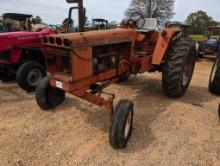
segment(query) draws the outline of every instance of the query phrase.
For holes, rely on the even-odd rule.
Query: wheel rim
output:
[[[43,75],[41,71],[42,70],[37,69],[33,69],[29,71],[27,75],[27,83],[31,86],[37,86],[40,80],[43,76]]]
[[[124,134],[124,138],[126,139],[129,135],[130,130],[132,121],[132,116],[131,111],[130,111],[127,118],[125,129]]]
[[[183,72],[182,85],[186,87],[189,83],[191,79],[194,67],[194,56],[192,50],[191,50],[188,57],[187,56],[186,64],[185,64]]]

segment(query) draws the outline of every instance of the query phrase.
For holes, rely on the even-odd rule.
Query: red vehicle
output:
[[[39,81],[45,74],[45,64],[43,54],[41,50],[42,45],[41,40],[42,36],[55,33],[51,28],[47,28],[39,32],[30,32],[26,31],[14,32],[1,33],[0,36],[0,79],[3,81],[10,79],[16,76],[17,82],[24,90],[29,91],[33,91],[37,85]]]

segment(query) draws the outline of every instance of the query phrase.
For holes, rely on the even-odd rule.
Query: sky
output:
[[[34,0],[36,1],[28,0],[0,0],[0,15],[4,13],[15,12],[29,14],[33,14],[34,16],[38,15],[42,18],[45,23],[52,24],[60,24],[68,15],[68,8],[72,6],[68,4],[67,5],[66,0]],[[87,15],[89,19],[94,18],[104,18],[110,21],[114,20],[118,21],[122,20],[124,16],[124,12],[129,5],[131,0],[84,0],[84,5],[87,10]],[[201,10],[205,11],[217,21],[220,21],[220,11],[219,13],[220,0],[176,0],[174,9],[175,15],[171,20],[180,21],[184,21],[189,14],[196,11]],[[73,15],[77,15],[74,12]]]

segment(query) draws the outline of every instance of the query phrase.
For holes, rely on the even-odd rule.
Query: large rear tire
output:
[[[63,90],[53,87],[50,85],[50,81],[49,77],[46,77],[41,80],[36,89],[35,94],[36,101],[39,106],[42,110],[48,111],[54,108],[60,104],[65,100],[65,92]]]
[[[218,56],[215,61],[213,66],[212,69],[209,82],[209,91],[214,94],[219,95],[220,95],[220,56]]]
[[[37,86],[40,81],[46,74],[44,67],[40,64],[36,62],[32,61],[31,62],[27,62],[22,65],[19,69],[16,75],[16,79],[19,86],[23,89],[28,92],[31,92],[35,90]]]
[[[162,83],[163,89],[166,95],[170,97],[180,97],[184,95],[191,81],[194,69],[196,57],[196,50],[195,46],[190,39],[182,37],[180,38],[175,40],[171,45],[162,68]]]

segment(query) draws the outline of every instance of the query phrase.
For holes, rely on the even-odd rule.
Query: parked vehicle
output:
[[[31,31],[31,21],[32,15],[28,14],[14,13],[6,13],[2,15],[3,20],[2,21],[2,29],[4,29],[4,32],[9,32],[26,31]]]
[[[17,82],[21,88],[27,91],[33,91],[42,77],[45,76],[45,65],[44,58],[43,54],[41,50],[42,46],[41,42],[41,38],[46,35],[55,33],[51,28],[47,28],[39,32],[30,32],[26,31],[14,32],[9,32],[0,34],[0,77],[2,81],[7,81],[5,80],[16,78]]]
[[[16,77],[16,81],[21,88],[29,92],[34,91],[39,82],[46,74],[45,65],[45,61],[42,50],[42,45],[41,40],[44,35],[54,34],[59,31],[59,27],[55,25],[49,25],[39,32],[33,32],[29,31],[30,29],[30,24],[28,23],[32,15],[28,15],[13,13],[8,13],[3,15],[3,17],[13,19],[19,20],[23,20],[24,28],[23,26],[23,31],[16,32],[12,32],[4,33],[0,34],[0,80],[5,81],[13,79]],[[79,26],[78,31],[84,31],[84,15],[83,10],[79,10],[82,8],[76,7],[71,7],[69,10],[69,20],[73,20],[71,18],[73,10],[77,9],[79,14]],[[68,33],[70,30],[72,22],[68,21]],[[55,40],[54,42],[59,42]]]
[[[197,51],[198,57],[202,57],[206,54],[211,54],[216,55],[215,53],[219,52],[220,50],[220,42],[219,38],[216,38],[218,37],[212,35],[214,30],[220,30],[220,27],[211,27],[207,29],[207,38],[199,43],[198,49]]]
[[[101,30],[108,29],[108,20],[107,20],[100,18],[95,18],[97,19],[92,19],[92,26],[93,30]]]
[[[157,20],[153,18],[146,18],[140,13],[136,13],[136,17],[131,17],[130,20],[135,28],[122,28],[107,30],[85,32],[75,33],[50,35],[43,37],[43,48],[46,61],[47,70],[50,75],[41,80],[35,91],[36,101],[39,106],[42,110],[49,111],[62,103],[65,99],[65,92],[69,93],[87,101],[95,104],[106,109],[112,119],[109,134],[109,141],[113,148],[118,149],[125,148],[132,132],[134,106],[132,102],[128,100],[120,100],[114,111],[113,106],[113,102],[115,95],[104,91],[106,87],[115,82],[122,76],[128,76],[132,74],[140,74],[146,72],[152,72],[157,71],[162,72],[162,85],[164,93],[168,96],[176,98],[184,95],[191,81],[194,69],[196,49],[191,40],[183,36],[180,29],[176,29],[168,28],[164,29],[160,32],[156,31]],[[67,0],[67,2],[75,3],[77,0]],[[81,5],[83,0],[78,0]]]

